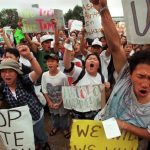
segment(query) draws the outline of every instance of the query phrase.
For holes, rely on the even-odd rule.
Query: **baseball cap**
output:
[[[57,60],[58,62],[59,60],[59,56],[58,55],[54,53],[50,53],[50,54],[44,56],[44,60],[45,58],[46,60],[50,58],[53,59]]]
[[[43,35],[40,39],[41,44],[42,43],[46,41],[53,41],[53,37],[50,35]]]
[[[98,38],[94,39],[94,41],[92,42],[92,46],[97,45],[101,47],[102,47],[102,43],[100,42]]]
[[[7,69],[11,69],[15,70],[18,74],[23,74],[22,70],[21,72],[21,67],[18,62],[12,59],[7,59],[9,60],[5,60],[1,61],[0,66],[0,70]]]

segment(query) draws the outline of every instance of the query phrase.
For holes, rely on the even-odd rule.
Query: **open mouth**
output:
[[[146,94],[146,90],[140,90],[140,93],[145,94]]]
[[[94,66],[94,64],[90,64],[90,67],[93,68]]]
[[[147,93],[147,91],[145,90],[141,90],[139,91],[142,96],[145,96]]]

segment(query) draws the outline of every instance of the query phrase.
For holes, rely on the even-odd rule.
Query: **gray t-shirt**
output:
[[[117,119],[123,120],[138,127],[141,127],[147,129],[150,133],[150,102],[146,103],[147,104],[142,104],[138,102],[136,97],[133,91],[133,86],[130,77],[129,70],[129,66],[130,65],[126,64],[119,75],[117,80],[110,97],[107,104],[104,108],[100,114],[99,112],[99,118],[101,118],[103,120],[110,119],[108,118],[114,117]]]
[[[67,86],[68,84],[67,78],[65,74],[63,72],[59,71],[55,76],[51,76],[49,72],[49,71],[45,72],[44,72],[42,76],[42,83],[41,81],[42,88],[42,92],[48,94],[48,95],[54,104],[55,103],[59,103],[61,101],[62,97],[61,91],[62,87],[63,86]],[[56,109],[54,109],[50,108],[50,113],[53,113],[54,115],[59,114],[60,116],[64,115],[69,111],[65,109],[63,105],[61,105],[60,108]]]

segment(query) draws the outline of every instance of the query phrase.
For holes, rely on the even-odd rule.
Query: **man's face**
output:
[[[124,48],[127,59],[129,57],[131,52],[133,49],[133,45],[131,44],[126,44]]]
[[[93,53],[97,53],[95,54],[100,55],[101,51],[102,53],[102,48],[98,45],[93,45],[91,48],[91,52]]]
[[[133,84],[133,89],[137,98],[137,100],[141,103],[145,103],[150,102],[150,65],[144,64],[141,64],[137,65],[135,69],[131,75],[131,79]]]
[[[56,72],[58,65],[58,61],[54,59],[50,58],[46,61],[46,63],[48,68],[51,73]]]
[[[1,76],[4,81],[9,87],[13,87],[16,86],[17,74],[17,72],[15,70],[11,69],[4,69],[2,70],[1,71]]]
[[[45,51],[49,51],[51,47],[51,41],[46,41],[42,43],[42,46]]]

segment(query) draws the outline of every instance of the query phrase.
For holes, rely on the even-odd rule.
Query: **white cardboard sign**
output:
[[[33,129],[32,119],[29,110],[28,106],[22,106],[24,107],[19,107],[11,109],[0,109],[0,137],[5,146],[7,150],[13,150],[11,149],[18,150],[22,150],[20,149],[29,150],[35,150],[34,140]]]
[[[122,0],[123,8],[124,12],[124,16],[126,24],[127,40],[132,43],[135,44],[150,44],[150,1],[148,0]]]

